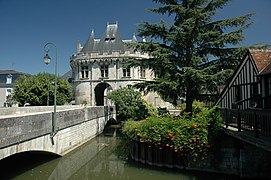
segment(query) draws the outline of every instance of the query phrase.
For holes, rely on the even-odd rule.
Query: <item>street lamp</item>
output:
[[[56,45],[50,42],[46,44],[45,43],[44,50],[46,53],[46,54],[43,58],[45,64],[48,65],[50,63],[51,59],[49,55],[50,48],[48,47],[51,46],[55,47],[56,56],[55,59],[55,72],[54,89],[54,110],[52,118],[52,130],[50,136],[52,144],[54,145],[53,137],[55,136],[56,132],[56,102],[57,83],[57,49]]]

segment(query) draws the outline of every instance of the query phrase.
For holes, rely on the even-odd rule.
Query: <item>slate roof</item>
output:
[[[61,78],[70,82],[72,77],[72,70],[70,70],[64,74]]]
[[[0,84],[6,84],[6,79],[8,75],[12,75],[12,83],[13,83],[20,77],[18,76],[24,75],[28,76],[31,74],[27,74],[22,72],[18,72],[14,70],[0,70]]]
[[[267,74],[271,73],[271,50],[255,49],[249,49],[250,53],[254,61],[259,73],[259,75]]]
[[[137,41],[135,34],[131,40],[122,40],[119,29],[118,24],[108,24],[105,31],[102,36],[101,39],[95,39],[94,33],[93,29],[91,33],[91,34],[81,51],[82,52],[86,53],[97,52],[99,53],[108,52],[110,53],[114,51],[118,51],[122,52],[131,50],[127,45],[126,43],[135,42]]]
[[[8,74],[6,75],[12,74],[10,75],[17,74],[24,75],[27,73],[18,72],[14,70],[0,70],[0,74],[2,75],[3,74]]]

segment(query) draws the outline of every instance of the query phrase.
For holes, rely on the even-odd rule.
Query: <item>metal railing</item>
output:
[[[271,110],[267,110],[256,108],[250,108],[245,110],[233,109],[225,109],[221,108],[221,113],[223,120],[223,121],[226,126],[227,129],[230,125],[230,127],[234,127],[238,129],[238,131],[246,130],[255,132],[255,136],[258,138],[259,134],[266,135],[270,135],[271,137]]]

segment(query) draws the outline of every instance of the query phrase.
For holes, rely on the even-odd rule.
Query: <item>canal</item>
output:
[[[23,153],[0,161],[1,169],[1,179],[28,180],[37,179],[41,180],[45,179],[54,180],[82,180],[86,179],[99,180],[116,180],[120,179],[137,180],[153,179],[158,180],[190,180],[213,179],[223,180],[233,178],[217,174],[199,173],[168,169],[157,168],[151,167],[134,162],[128,159],[125,152],[126,147],[123,142],[122,137],[117,133],[117,129],[108,129],[110,130],[91,140],[75,150],[62,157],[58,157],[51,154],[43,154],[39,152]]]

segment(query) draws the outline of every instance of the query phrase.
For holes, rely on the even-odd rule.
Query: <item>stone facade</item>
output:
[[[145,53],[135,51],[128,45],[137,42],[135,35],[129,40],[122,40],[119,30],[118,24],[108,24],[104,33],[100,39],[95,39],[94,35],[94,31],[92,31],[90,36],[85,45],[83,47],[79,41],[77,47],[77,53],[72,55],[70,59],[70,64],[72,71],[72,81],[75,98],[75,104],[80,104],[99,105],[97,106],[110,104],[106,97],[109,92],[116,89],[141,82],[147,80],[154,80],[154,73],[148,69],[146,69],[139,67],[125,67],[123,63],[124,59],[129,58],[148,59],[149,55]],[[155,93],[151,93],[144,97],[150,103],[157,107],[167,107],[171,105],[163,101]]]

